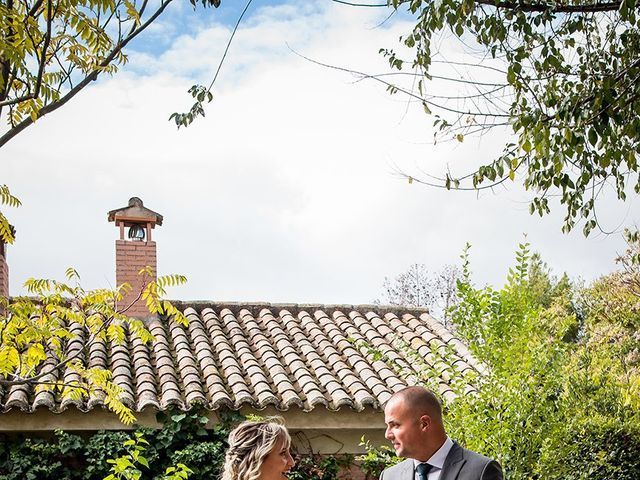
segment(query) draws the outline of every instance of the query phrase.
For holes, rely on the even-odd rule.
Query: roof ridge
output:
[[[382,314],[391,313],[406,313],[419,314],[430,313],[429,309],[425,307],[407,307],[400,305],[356,304],[324,303],[300,303],[278,302],[255,301],[251,302],[233,301],[195,300],[168,300],[177,308],[184,311],[187,308],[192,308],[199,313],[206,308],[211,308],[215,309],[226,308],[232,311],[235,315],[242,309],[247,309],[254,314],[264,308],[290,310],[295,315],[300,312],[314,308],[320,310],[330,309],[359,311],[366,310]]]

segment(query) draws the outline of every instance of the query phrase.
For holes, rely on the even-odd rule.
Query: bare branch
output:
[[[508,118],[510,115],[504,114],[466,111],[455,109],[427,100],[411,91],[398,86],[379,78],[388,74],[372,75],[346,68],[324,63],[305,56],[297,52],[287,45],[290,50],[295,54],[308,61],[317,65],[344,72],[361,77],[361,79],[371,79],[379,82],[394,90],[399,91],[412,98],[422,101],[435,108],[461,115],[467,115],[489,117],[501,117]]]

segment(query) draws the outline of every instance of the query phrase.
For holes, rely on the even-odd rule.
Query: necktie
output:
[[[421,463],[416,466],[416,471],[418,480],[427,480],[428,478],[429,471],[430,471],[432,467],[433,466],[427,463]]]

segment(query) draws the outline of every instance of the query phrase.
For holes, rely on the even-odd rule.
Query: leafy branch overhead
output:
[[[454,0],[401,2],[393,0],[393,9],[407,8],[415,19],[415,27],[400,39],[413,58],[407,61],[392,49],[382,49],[392,69],[411,71],[401,72],[415,82],[416,89],[389,83],[390,92],[404,91],[416,96],[433,116],[438,139],[464,140],[465,136],[507,129],[512,131],[513,138],[493,161],[483,163],[473,172],[457,175],[448,173],[438,178],[410,178],[415,181],[450,189],[489,189],[508,181],[519,181],[533,194],[529,210],[542,216],[549,212],[552,198],[557,197],[565,210],[563,230],[568,231],[581,221],[586,236],[598,225],[597,200],[603,189],[611,186],[621,201],[631,192],[640,193],[637,161],[640,148],[640,18],[635,0],[607,1],[529,2]],[[452,37],[460,41],[464,55],[454,61],[441,51],[442,39]],[[435,95],[442,85],[447,89],[445,95]],[[452,94],[454,84],[462,89]]]
[[[178,128],[182,126],[186,127],[192,123],[198,116],[204,117],[205,115],[203,104],[205,100],[209,103],[213,100],[213,95],[208,88],[201,85],[193,85],[188,91],[196,101],[187,113],[172,113],[169,120],[174,120]]]
[[[161,0],[155,3],[144,0],[0,0],[0,112],[7,120],[8,128],[0,130],[0,147],[45,115],[61,107],[92,82],[102,73],[113,74],[128,60],[124,51],[129,42],[143,32],[160,16],[173,0]],[[189,0],[194,7],[200,2],[204,7],[218,7],[221,0]]]
[[[187,113],[172,113],[169,118],[169,121],[173,120],[178,129],[182,126],[186,127],[192,123],[199,116],[205,117],[205,113],[203,103],[206,100],[209,104],[213,98],[212,90],[221,70],[236,32],[251,4],[253,0],[248,0],[244,8],[237,20],[233,30],[230,36],[213,78],[208,88],[201,85],[193,85],[188,91],[196,101]]]

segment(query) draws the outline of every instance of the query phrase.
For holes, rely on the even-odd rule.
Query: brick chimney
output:
[[[117,306],[120,310],[128,307],[125,313],[131,317],[144,318],[151,316],[143,299],[136,299],[149,281],[156,280],[157,276],[157,265],[156,244],[152,239],[151,234],[156,225],[162,225],[163,217],[159,214],[145,207],[141,199],[133,196],[129,201],[127,206],[108,212],[108,221],[113,222],[119,227],[120,237],[116,242],[116,282],[118,286],[127,283],[132,287]],[[151,267],[151,277],[138,274],[144,267]],[[125,240],[125,228],[129,229]]]

